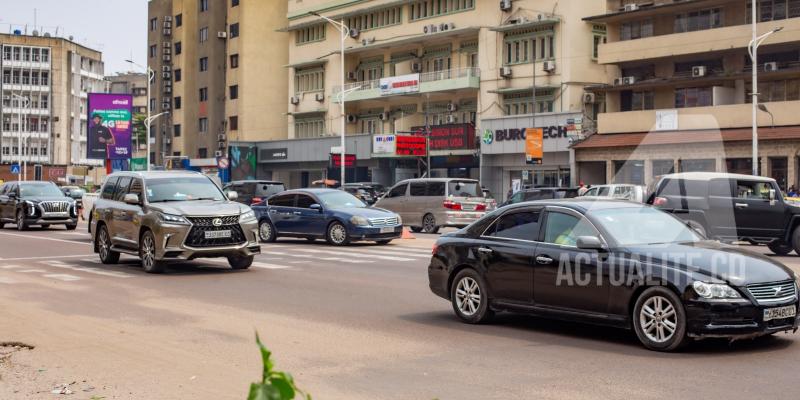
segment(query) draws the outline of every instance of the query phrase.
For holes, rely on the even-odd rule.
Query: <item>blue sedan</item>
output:
[[[276,194],[260,205],[251,206],[259,220],[259,234],[262,241],[273,242],[279,237],[296,237],[305,238],[311,241],[324,238],[331,245],[345,245],[353,241],[374,241],[380,244],[386,244],[402,235],[402,222],[399,215],[383,209],[369,207],[360,200],[345,191],[333,189],[300,189],[286,191]]]

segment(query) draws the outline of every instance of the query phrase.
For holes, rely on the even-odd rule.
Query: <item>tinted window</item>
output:
[[[731,182],[726,179],[714,179],[709,182],[709,195],[729,198],[732,197],[731,188]]]
[[[413,196],[425,196],[426,194],[426,186],[427,186],[425,182],[412,182],[410,185],[410,195]]]
[[[598,192],[598,188],[595,187],[590,189],[585,192],[584,196],[597,196]]]
[[[476,181],[449,181],[448,184],[448,193],[453,196],[460,197],[481,197],[483,192]]]
[[[587,220],[568,214],[557,212],[549,212],[547,218],[545,229],[545,242],[561,245],[576,246],[578,237],[583,236],[600,236],[594,228]]]
[[[237,192],[237,194],[244,196],[248,196],[252,197],[254,194],[254,185],[250,184],[237,184],[239,185],[234,185],[229,189]]]
[[[511,204],[518,203],[522,201],[524,193],[522,192],[515,192],[509,200]]]
[[[8,191],[9,194],[12,193],[18,196],[19,194],[18,188],[17,184],[10,184]]]
[[[744,199],[769,200],[769,193],[772,188],[771,183],[767,182],[746,181],[738,180],[737,183],[737,198]]]
[[[111,177],[106,180],[106,182],[103,187],[102,191],[101,198],[106,199],[111,199],[113,198],[118,178],[119,177]]]
[[[262,197],[268,197],[286,190],[284,184],[266,184],[260,183],[255,185],[255,195]]]
[[[496,223],[492,233],[487,235],[489,236],[514,239],[534,241],[538,239],[540,211],[527,211],[503,215]]]
[[[141,179],[133,179],[130,184],[128,192],[129,193],[138,195],[140,200],[142,200],[142,198],[143,188]]]
[[[530,201],[553,198],[552,197],[552,192],[550,191],[536,190],[534,191],[526,192],[525,197],[525,201]]]
[[[287,195],[274,196],[268,200],[268,204],[272,206],[285,207],[294,207],[294,199],[295,195],[291,194],[285,194]]]
[[[606,186],[602,186],[604,187],[599,187],[598,190],[597,195],[600,196],[609,196],[610,191],[610,187]]]
[[[578,192],[577,189],[559,189],[556,193],[556,198],[574,198],[578,196]]]
[[[311,196],[301,194],[297,196],[297,203],[296,207],[303,208],[310,208],[311,205],[316,203],[316,199],[315,201]]]
[[[387,197],[401,197],[405,195],[408,184],[404,183],[399,185],[392,188]]]
[[[114,195],[114,200],[119,201],[123,201],[124,195],[128,193],[128,187],[132,178],[123,176],[119,178],[119,180],[117,184],[117,188]]]
[[[445,196],[445,182],[429,182],[427,188],[427,195],[430,196]]]

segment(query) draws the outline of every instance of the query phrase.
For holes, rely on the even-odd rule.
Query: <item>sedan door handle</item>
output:
[[[551,264],[553,261],[553,259],[549,257],[544,255],[539,255],[541,256],[537,256],[535,259],[538,264]]]
[[[293,214],[296,215],[301,215],[301,212],[297,211],[294,211]]]
[[[270,212],[269,213],[273,214],[277,213],[277,211],[273,209],[268,211]]]
[[[740,208],[747,208],[748,206],[748,204],[746,203],[735,203],[735,207]]]
[[[493,253],[493,250],[489,248],[484,247],[480,247],[476,250],[481,253],[489,254]]]

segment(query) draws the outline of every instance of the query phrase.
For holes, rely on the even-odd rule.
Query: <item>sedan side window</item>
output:
[[[545,229],[545,242],[560,245],[573,246],[577,246],[577,238],[581,236],[594,236],[599,237],[599,233],[595,229],[585,218],[579,218],[572,215],[559,212],[551,212],[547,214]]]
[[[510,199],[510,203],[512,203],[512,204],[521,202],[524,194],[523,192],[515,192]]]
[[[587,190],[584,196],[597,196],[598,192],[598,188],[592,188],[588,190]]]
[[[518,212],[504,215],[497,220],[493,228],[490,228],[486,236],[532,241],[538,240],[539,228],[539,222],[540,210],[532,211]]]
[[[301,194],[297,196],[297,203],[296,207],[301,208],[310,208],[311,205],[317,203],[311,196]]]
[[[114,194],[116,187],[117,182],[119,177],[112,177],[108,178],[102,190],[101,198],[110,200],[113,199]]]
[[[282,195],[273,197],[268,200],[268,204],[272,206],[281,207],[294,207],[294,200],[295,194],[288,194],[286,195]]]
[[[7,190],[9,186],[8,184],[4,184],[0,186],[0,195],[5,195]]]
[[[405,195],[408,184],[404,183],[399,185],[392,188],[387,197],[401,197]]]

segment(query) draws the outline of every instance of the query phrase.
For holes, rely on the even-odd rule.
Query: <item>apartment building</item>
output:
[[[330,148],[338,146],[343,118],[347,137],[346,151],[356,159],[347,170],[347,180],[369,180],[389,183],[423,174],[425,158],[399,156],[378,150],[380,141],[391,141],[394,134],[420,133],[430,135],[432,176],[481,178],[494,192],[505,192],[515,178],[530,184],[570,185],[572,166],[568,142],[589,127],[595,108],[594,99],[584,96],[585,84],[607,82],[606,68],[594,61],[593,50],[606,34],[581,20],[584,16],[605,11],[605,1],[491,0],[357,0],[353,1],[287,0],[289,24],[285,30],[290,34],[288,71],[290,92],[283,109],[288,111],[288,140],[258,144],[258,177],[280,179],[292,186],[304,186],[335,171],[328,168]],[[538,165],[525,164],[523,132],[525,127],[546,128],[544,161]],[[340,53],[342,44],[340,31],[317,14],[342,22],[348,29],[344,44],[344,72]],[[339,110],[344,92],[345,114]]]
[[[34,31],[29,34],[17,31],[11,34],[0,34],[0,70],[2,70],[0,114],[0,161],[5,164],[25,161],[31,164],[70,166],[51,178],[60,178],[72,173],[73,166],[89,166],[102,165],[102,160],[90,160],[86,158],[87,128],[87,93],[105,92],[104,69],[101,53],[76,43],[70,38],[53,37],[48,33]]]
[[[147,109],[147,75],[143,73],[131,72],[119,73],[115,75],[106,77],[108,84],[108,92],[118,94],[130,94],[133,100],[132,105],[133,119],[142,118],[146,115]],[[141,158],[145,157],[146,143],[135,136],[133,138],[133,158]]]
[[[748,45],[751,39],[751,0],[683,0],[647,2],[628,0],[608,0],[606,12],[585,18],[588,24],[606,25],[607,42],[599,46],[598,63],[614,70],[614,79],[586,89],[605,99],[605,112],[598,115],[597,134],[574,146],[579,176],[588,182],[624,182],[647,184],[657,176],[676,171],[722,171],[750,173],[752,168],[751,100],[753,67],[758,71],[758,102],[764,107],[757,115],[760,174],[774,177],[784,189],[798,183],[797,165],[800,148],[800,65],[800,0],[778,0],[758,1],[756,25],[758,36],[780,27],[783,29],[767,38],[759,48],[755,67],[748,53]]]
[[[154,121],[151,130],[152,160],[162,166],[165,159],[179,157],[195,159],[198,166],[216,166],[216,158],[227,155],[228,140],[261,140],[286,137],[285,115],[276,109],[279,100],[288,96],[284,66],[287,62],[286,33],[276,32],[274,28],[285,25],[286,11],[283,2],[252,0],[151,0],[148,4],[148,65],[156,72],[150,101],[154,113],[169,112]]]

